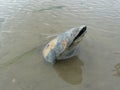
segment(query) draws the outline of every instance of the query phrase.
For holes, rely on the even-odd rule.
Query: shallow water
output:
[[[118,0],[66,0],[68,1],[60,0],[27,0],[0,0],[0,86],[1,90],[41,90],[79,90],[77,89],[86,90],[120,90],[120,47],[119,49],[120,43],[120,32],[119,28],[120,22],[120,1]],[[41,52],[45,44],[55,36],[58,34],[63,32],[73,27],[76,27],[81,25],[84,24],[88,26],[87,32],[85,38],[81,42],[79,46],[79,51],[78,58],[74,57],[69,60],[63,61],[58,62],[53,66],[45,62],[44,61]]]

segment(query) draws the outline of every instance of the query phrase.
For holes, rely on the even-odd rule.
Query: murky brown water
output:
[[[59,0],[0,0],[0,89],[3,90],[46,90],[106,90],[120,90],[120,29],[120,1],[118,0]],[[57,62],[54,66],[44,62],[42,57],[41,52],[45,44],[52,38],[56,35],[69,29],[78,26],[82,24],[88,25],[88,31],[85,38],[83,40],[80,45],[78,58],[74,57],[69,60]]]

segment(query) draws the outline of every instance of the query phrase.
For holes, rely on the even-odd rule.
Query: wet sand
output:
[[[120,10],[119,12],[120,4],[119,0],[112,1],[114,0],[89,0],[91,1],[85,0],[66,0],[68,1],[60,0],[42,0],[38,1],[32,0],[31,1],[25,0],[0,0],[0,90],[60,90],[116,90],[120,90],[120,29]],[[43,48],[46,43],[57,35],[73,27],[76,27],[81,25],[84,24],[88,26],[87,32],[85,38],[81,42],[79,46],[79,51],[78,58],[74,57],[68,60],[64,61],[60,61],[53,65],[48,64],[44,61],[41,53]]]

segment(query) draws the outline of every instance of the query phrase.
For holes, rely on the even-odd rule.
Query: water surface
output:
[[[1,90],[41,90],[80,90],[78,89],[85,90],[119,90],[120,88],[120,29],[120,1],[118,0],[65,0],[21,0],[0,0],[0,84]],[[73,27],[76,27],[81,25],[84,24],[88,26],[87,32],[85,37],[79,46],[79,51],[78,58],[74,57],[68,60],[58,62],[53,66],[45,62],[44,61],[41,52],[45,44],[55,36]]]

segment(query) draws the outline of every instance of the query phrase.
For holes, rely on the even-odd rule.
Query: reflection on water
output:
[[[68,83],[73,84],[80,84],[82,80],[82,67],[83,63],[76,57],[73,57],[73,58],[63,61],[57,61],[57,62],[54,66],[55,71],[58,73],[59,77],[60,77]]]

